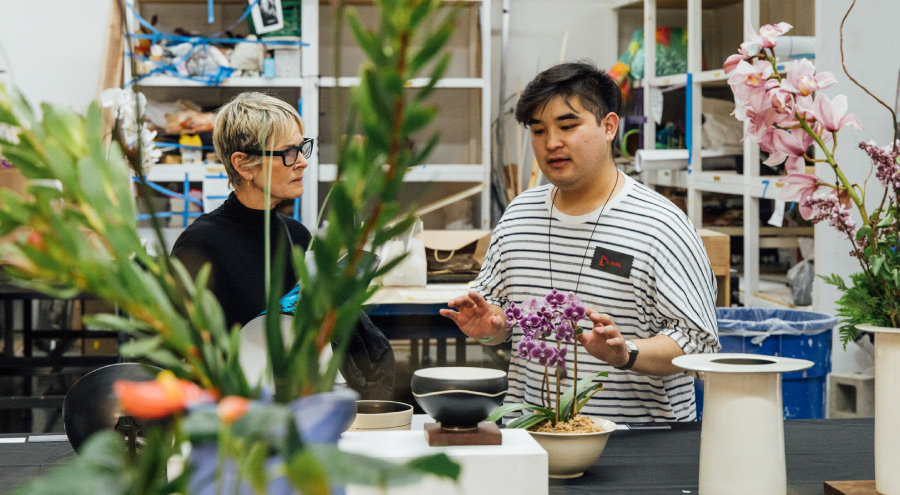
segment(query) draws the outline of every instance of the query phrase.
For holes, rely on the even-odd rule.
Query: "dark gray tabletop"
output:
[[[702,423],[670,423],[672,430],[646,430],[618,431],[613,433],[599,461],[580,478],[569,480],[550,480],[550,495],[589,494],[593,495],[614,494],[682,495],[698,493],[700,434]],[[786,465],[788,495],[823,495],[824,481],[845,480],[874,480],[874,420],[868,419],[814,420],[790,420],[784,422]]]
[[[699,469],[700,423],[670,423],[671,429],[618,431],[613,433],[600,460],[580,478],[569,480],[550,480],[550,495],[588,494],[595,495],[661,494],[674,495],[696,494]],[[838,480],[874,480],[874,423],[872,419],[843,419],[839,420],[792,420],[784,422],[788,495],[823,495],[823,482]],[[74,456],[66,441],[44,442],[4,443],[13,435],[0,435],[0,494],[11,494],[16,485],[44,473]]]

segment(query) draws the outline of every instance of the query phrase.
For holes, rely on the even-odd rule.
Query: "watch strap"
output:
[[[634,364],[639,353],[639,348],[630,339],[626,339],[626,346],[629,352],[629,356],[628,360],[624,365],[619,367],[615,367],[615,369],[622,370],[628,370],[632,368]]]

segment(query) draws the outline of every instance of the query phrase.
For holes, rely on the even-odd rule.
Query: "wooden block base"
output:
[[[442,429],[440,422],[424,424],[424,430],[429,446],[458,446],[481,445],[502,445],[502,436],[498,426],[494,423],[488,422],[480,422],[475,430],[448,430]]]
[[[860,481],[826,481],[824,484],[824,495],[876,495],[875,480],[862,480]]]

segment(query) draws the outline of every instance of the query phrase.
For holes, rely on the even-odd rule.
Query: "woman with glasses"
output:
[[[213,133],[216,154],[224,166],[234,190],[219,208],[196,219],[177,239],[172,254],[182,261],[192,275],[196,275],[204,263],[210,263],[212,268],[209,286],[223,307],[227,326],[244,325],[265,310],[264,227],[265,209],[271,210],[271,250],[273,263],[280,245],[285,256],[284,284],[280,294],[288,293],[297,283],[288,247],[297,246],[306,249],[311,239],[309,231],[299,222],[276,211],[275,207],[282,201],[297,199],[303,192],[303,177],[313,146],[313,139],[303,137],[304,124],[295,109],[280,99],[255,92],[244,92],[218,110]],[[270,197],[266,196],[266,183],[269,170],[271,174]]]
[[[309,231],[299,222],[276,211],[275,207],[282,201],[299,198],[303,191],[303,177],[315,140],[303,137],[303,122],[295,109],[279,99],[259,93],[245,92],[218,110],[213,136],[216,154],[224,165],[234,190],[219,208],[196,219],[177,239],[171,254],[181,260],[194,278],[205,263],[211,264],[209,287],[221,303],[228,327],[242,327],[266,310],[265,269],[265,209],[271,210],[270,227],[272,266],[276,265],[275,258],[279,252],[283,253],[284,273],[280,296],[289,293],[297,283],[289,247],[307,248],[311,238]],[[394,355],[389,341],[363,312],[348,346],[347,355],[340,370],[347,384],[365,399],[392,399]],[[265,194],[269,171],[271,175],[270,196]]]

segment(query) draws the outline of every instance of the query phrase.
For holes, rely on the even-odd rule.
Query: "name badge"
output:
[[[591,268],[622,277],[630,277],[630,273],[634,257],[626,254],[603,248],[597,247],[594,252],[591,263]]]

